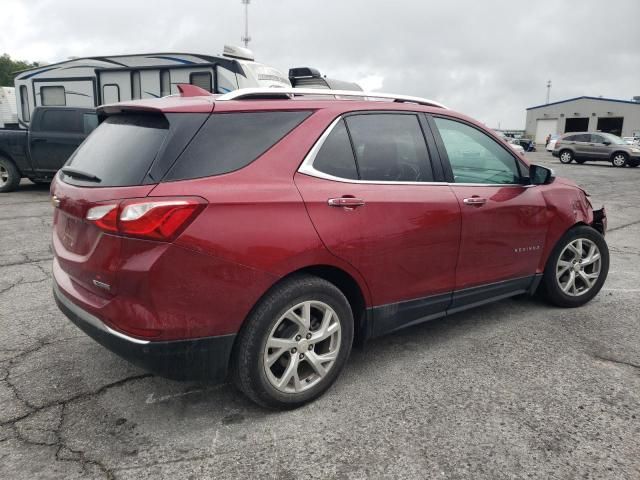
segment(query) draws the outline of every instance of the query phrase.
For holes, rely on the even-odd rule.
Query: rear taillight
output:
[[[88,210],[86,219],[104,231],[121,235],[140,238],[163,241],[171,241],[177,237],[205,207],[206,201],[198,197],[182,197],[178,198],[137,199],[99,205]]]

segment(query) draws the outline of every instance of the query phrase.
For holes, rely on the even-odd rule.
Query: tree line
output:
[[[14,60],[6,53],[0,56],[0,86],[14,86],[14,79],[18,71],[40,66],[37,62],[31,62],[20,60]]]

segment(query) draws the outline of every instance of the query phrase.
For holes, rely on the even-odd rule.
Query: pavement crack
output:
[[[607,232],[605,233],[609,233],[635,225],[640,224],[640,220],[638,220],[633,222],[632,222],[622,225],[612,228],[607,229]]]
[[[640,369],[640,364],[636,364],[634,363],[602,356],[598,355],[593,355],[593,358],[606,362],[613,363],[615,364],[628,366],[636,369]]]

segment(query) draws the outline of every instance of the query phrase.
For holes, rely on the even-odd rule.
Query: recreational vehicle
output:
[[[19,73],[15,80],[19,122],[24,128],[28,126],[34,108],[40,106],[66,106],[92,108],[98,105],[128,100],[159,97],[178,93],[177,85],[187,83],[196,85],[212,93],[225,93],[239,88],[252,87],[291,87],[289,79],[277,69],[255,62],[251,51],[242,47],[225,46],[222,56],[214,56],[185,53],[159,53],[79,58],[26,70]]]
[[[14,87],[0,87],[0,128],[13,128],[17,127],[17,112],[15,92]]]

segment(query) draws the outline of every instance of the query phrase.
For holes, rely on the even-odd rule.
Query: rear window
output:
[[[93,175],[98,178],[100,182],[88,182],[65,175],[65,181],[74,184],[78,183],[87,186],[104,187],[137,185],[142,183],[165,139],[169,130],[169,124],[164,116],[154,115],[128,115],[113,115],[104,121],[81,145],[71,157],[65,166],[81,172]]]
[[[309,116],[311,112],[305,111],[279,111],[275,112],[227,113],[212,114],[166,176],[165,181],[199,178],[227,173],[243,168],[259,157]]]
[[[43,112],[40,122],[39,129],[41,131],[73,133],[83,133],[82,115],[78,112],[73,110],[47,110]]]

